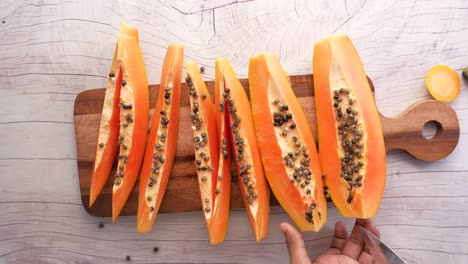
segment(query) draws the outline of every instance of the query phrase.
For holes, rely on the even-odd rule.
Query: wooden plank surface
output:
[[[409,152],[419,159],[430,161],[438,160],[449,155],[457,145],[459,137],[459,124],[456,112],[448,105],[432,100],[426,100],[416,103],[407,109],[398,118],[388,118],[381,115],[382,126],[387,150],[399,148]],[[90,214],[94,216],[108,217],[112,215],[112,191],[117,163],[113,168],[103,190],[93,206],[89,207],[89,192],[93,169],[94,155],[97,142],[100,118],[105,90],[101,88],[86,91],[78,95],[74,107],[74,115],[77,151],[77,159],[81,196],[84,208]],[[201,210],[201,204],[199,195],[198,184],[194,162],[194,155],[190,117],[189,97],[188,93],[189,89],[184,82],[182,88],[180,118],[180,124],[175,161],[166,192],[159,213],[166,213],[197,211]],[[312,75],[290,76],[291,84],[311,126],[317,141],[317,127],[315,111],[315,102]],[[139,182],[137,181],[121,215],[136,215],[138,204],[138,190]],[[232,186],[230,208],[236,209],[244,207],[238,183],[234,182]],[[431,140],[427,140],[422,133],[424,124],[430,121],[439,125],[435,135]],[[159,92],[159,85],[151,85],[149,88],[151,107],[153,112]],[[206,87],[214,98],[214,81],[208,81]],[[248,95],[248,79],[240,79],[241,82]],[[272,194],[271,199],[271,205],[280,205]],[[374,90],[373,83],[369,79],[370,87]]]
[[[278,228],[279,223],[290,220],[280,207],[273,207],[268,237],[260,243],[255,243],[243,208],[231,211],[226,242],[216,247],[209,246],[203,218],[199,212],[161,214],[156,221],[153,231],[147,234],[135,233],[135,216],[120,217],[115,225],[110,219],[90,216],[83,208],[80,193],[74,132],[74,100],[78,94],[92,87],[102,87],[110,64],[120,23],[124,20],[139,28],[141,43],[150,83],[159,83],[162,61],[167,45],[176,41],[186,46],[186,58],[206,67],[206,80],[214,79],[214,58],[226,56],[241,79],[246,77],[249,57],[265,49],[276,54],[290,75],[311,74],[314,42],[331,33],[344,33],[350,36],[363,60],[366,71],[378,88],[375,95],[380,112],[387,117],[396,116],[415,102],[431,98],[425,87],[424,78],[432,66],[441,63],[449,65],[460,74],[468,60],[468,5],[465,0],[430,1],[305,1],[230,0],[146,1],[114,1],[0,0],[0,143],[0,263],[125,263],[125,257],[130,255],[133,263],[287,263],[288,257],[284,239]],[[388,152],[387,183],[381,209],[374,220],[384,240],[409,263],[468,263],[468,164],[466,160],[468,153],[468,84],[463,80],[460,97],[449,105],[457,112],[460,125],[460,139],[457,147],[447,158],[433,162],[422,162],[401,151]],[[355,220],[342,218],[330,203],[329,222],[319,233],[303,233],[310,258],[316,256],[328,248],[335,222],[342,219],[349,228]]]

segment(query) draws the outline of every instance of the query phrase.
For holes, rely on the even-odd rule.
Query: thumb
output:
[[[302,236],[293,226],[287,223],[280,224],[280,229],[283,233],[285,237],[287,245],[290,258],[290,264],[311,264],[310,260],[307,254]]]

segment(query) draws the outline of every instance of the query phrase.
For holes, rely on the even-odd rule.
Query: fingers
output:
[[[369,244],[365,243],[364,242],[364,246],[362,251],[358,258],[359,263],[366,264],[372,264],[376,263],[375,258],[373,257],[371,252],[369,248]]]
[[[358,262],[364,264],[372,264],[376,263],[374,257],[369,253],[368,249],[364,249],[361,253],[358,259]]]
[[[339,221],[335,224],[335,230],[334,235],[330,248],[333,248],[339,250],[340,253],[343,249],[345,245],[348,238],[348,234],[346,228],[346,227],[343,222]]]
[[[378,229],[377,229],[372,221],[368,219],[357,219],[355,223],[362,226],[366,229],[376,236],[376,237],[380,238],[380,233]],[[364,244],[364,247],[358,259],[359,262],[365,264],[372,264],[376,263],[374,258],[371,254],[370,250],[368,249],[368,245]]]
[[[373,234],[377,237],[380,238],[380,234],[379,230],[378,230],[373,222],[369,219],[358,219],[357,218],[356,223],[362,226]]]
[[[280,229],[283,233],[285,237],[290,257],[290,264],[310,264],[309,258],[307,254],[302,236],[293,226],[287,223],[280,224]]]
[[[372,223],[368,220],[361,219],[357,219],[354,226],[350,236],[343,249],[342,253],[352,258],[357,260],[359,257],[363,249],[364,245],[364,241],[361,235],[359,228],[359,226],[363,226],[364,227],[367,225],[371,225]]]

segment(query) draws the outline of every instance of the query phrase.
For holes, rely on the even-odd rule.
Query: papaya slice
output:
[[[239,181],[241,191],[251,227],[256,240],[259,241],[265,237],[268,232],[269,212],[269,202],[270,194],[268,185],[265,175],[257,143],[249,101],[244,89],[236,76],[229,63],[225,58],[218,58],[216,61],[215,74],[215,92],[216,100],[221,104],[219,110],[223,109],[225,118],[227,122],[234,162]]]
[[[120,108],[124,107],[120,100],[122,84],[122,51],[125,49],[132,49],[134,45],[125,46],[128,40],[133,40],[138,44],[138,31],[126,23],[122,23],[119,34],[110,71],[107,80],[106,90],[99,128],[95,159],[94,160],[94,172],[91,181],[89,206],[92,206],[101,192],[108,178],[118,150],[118,145],[122,142],[119,139]],[[118,172],[116,177],[123,176],[124,172]],[[130,107],[129,104],[125,104],[125,108]]]
[[[226,131],[225,126],[221,126],[219,130],[222,137],[218,137],[218,128],[214,105],[212,99],[204,82],[197,66],[194,62],[186,62],[186,68],[187,76],[186,81],[189,87],[190,107],[191,111],[190,113],[195,154],[195,167],[196,167],[203,212],[205,219],[211,244],[216,244],[220,243],[224,240],[228,224],[231,179],[230,168],[229,149],[227,143]]]
[[[181,84],[184,48],[181,44],[172,44],[168,48],[165,56],[161,78],[160,88],[153,116],[151,128],[149,135],[140,176],[139,197],[137,217],[137,232],[147,232],[151,230],[162,201],[164,195],[175,158],[179,126]],[[146,127],[141,133],[147,133]]]
[[[119,79],[121,78],[120,101],[120,125],[118,142],[119,146],[118,167],[116,177],[113,188],[112,217],[113,222],[115,222],[126,202],[135,184],[142,162],[146,142],[149,114],[149,94],[147,78],[142,54],[138,42],[138,37],[126,35],[120,35],[118,42],[117,58],[120,64]]]
[[[266,51],[250,59],[249,72],[250,97],[256,136],[267,179],[269,184],[279,203],[302,231],[318,231],[327,220],[327,205],[323,190],[322,174],[314,139],[311,128],[301,107],[291,87],[289,79],[275,55]]]
[[[117,153],[118,146],[120,111],[119,107],[121,83],[122,79],[120,63],[118,59],[118,52],[119,46],[117,41],[117,43],[111,67],[108,75],[104,101],[100,123],[94,165],[93,175],[91,181],[89,208],[93,205],[98,196],[102,190],[108,178]],[[125,23],[123,23],[120,29],[119,36],[129,36],[138,39],[138,31]]]
[[[313,62],[315,94],[321,167],[326,175],[325,180],[330,195],[337,208],[344,217],[363,218],[370,218],[376,215],[383,195],[386,178],[386,157],[383,133],[375,101],[359,56],[350,39],[344,35],[332,35],[315,44]]]
[[[430,71],[426,78],[426,84],[427,88],[430,93],[436,100],[444,102],[449,102],[453,101],[458,97],[460,90],[460,79],[456,71],[446,65],[435,65]]]

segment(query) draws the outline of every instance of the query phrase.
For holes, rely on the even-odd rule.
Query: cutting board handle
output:
[[[425,100],[412,105],[395,118],[388,118],[381,115],[381,118],[385,141],[386,149],[388,151],[392,149],[402,149],[417,158],[426,161],[433,161],[441,159],[447,156],[453,151],[457,144],[459,139],[459,123],[456,112],[447,104],[434,100]],[[428,139],[423,136],[423,128],[427,122],[434,122],[437,128],[437,132],[432,138]]]

